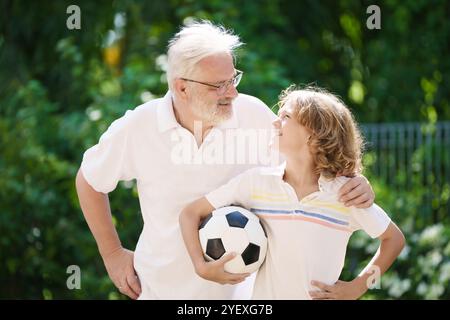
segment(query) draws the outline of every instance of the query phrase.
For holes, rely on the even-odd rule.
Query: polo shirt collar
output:
[[[163,98],[161,102],[158,106],[157,115],[157,120],[158,128],[160,132],[164,132],[170,129],[172,129],[180,126],[175,117],[172,101],[172,95],[170,89]]]
[[[286,166],[286,162],[284,160],[284,162],[277,166],[275,166],[263,167],[262,169],[265,174],[275,176],[279,178],[281,180],[283,180],[283,178]]]

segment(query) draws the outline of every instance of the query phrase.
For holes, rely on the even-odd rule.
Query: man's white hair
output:
[[[184,27],[169,41],[168,50],[168,55],[167,78],[170,90],[174,79],[180,77],[189,77],[192,73],[197,63],[204,58],[215,54],[224,53],[229,53],[235,59],[235,50],[243,44],[240,40],[238,36],[233,34],[232,31],[226,29],[222,26],[217,26],[206,20],[194,22]]]

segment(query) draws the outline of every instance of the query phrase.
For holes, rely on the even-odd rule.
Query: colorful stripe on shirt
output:
[[[303,210],[280,210],[266,209],[252,208],[249,210],[254,213],[262,216],[267,219],[276,220],[300,220],[318,224],[327,227],[343,231],[350,232],[349,222],[330,217],[319,213],[308,212]]]
[[[251,200],[257,200],[267,202],[282,202],[284,203],[289,202],[289,198],[286,194],[282,194],[278,193],[278,194],[262,192],[258,192],[252,192],[251,196],[250,197]]]

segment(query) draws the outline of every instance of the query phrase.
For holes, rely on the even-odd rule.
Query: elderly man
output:
[[[238,37],[225,29],[206,22],[197,22],[181,29],[169,43],[167,73],[169,90],[163,98],[153,100],[126,112],[124,116],[112,123],[96,145],[86,151],[76,179],[76,185],[81,207],[90,229],[94,236],[110,278],[122,293],[134,299],[212,299],[249,298],[250,291],[239,296],[233,291],[240,286],[222,285],[207,281],[197,276],[184,246],[178,222],[179,213],[186,204],[223,184],[236,175],[254,166],[269,164],[269,134],[259,134],[270,132],[275,115],[264,103],[254,97],[238,93],[236,89],[243,74],[234,68],[234,50],[241,45]],[[111,218],[108,193],[115,189],[119,180],[136,180],[144,224],[135,252],[123,248]],[[355,177],[342,187],[341,194],[347,205],[367,207],[373,203],[374,197],[372,190],[364,177]],[[257,138],[249,143],[244,142],[248,137]]]

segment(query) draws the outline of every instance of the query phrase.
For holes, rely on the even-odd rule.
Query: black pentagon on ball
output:
[[[241,255],[245,265],[249,265],[258,261],[260,252],[260,246],[252,243],[250,243]]]
[[[234,211],[225,215],[228,222],[229,226],[234,227],[241,228],[245,228],[246,225],[248,221],[248,218],[244,215],[238,211]]]
[[[221,239],[220,238],[216,238],[214,239],[208,239],[206,247],[206,254],[210,257],[216,260],[220,258],[225,252],[225,249]]]
[[[212,213],[210,213],[201,223],[198,229],[200,230],[201,229],[205,226],[212,217]]]

